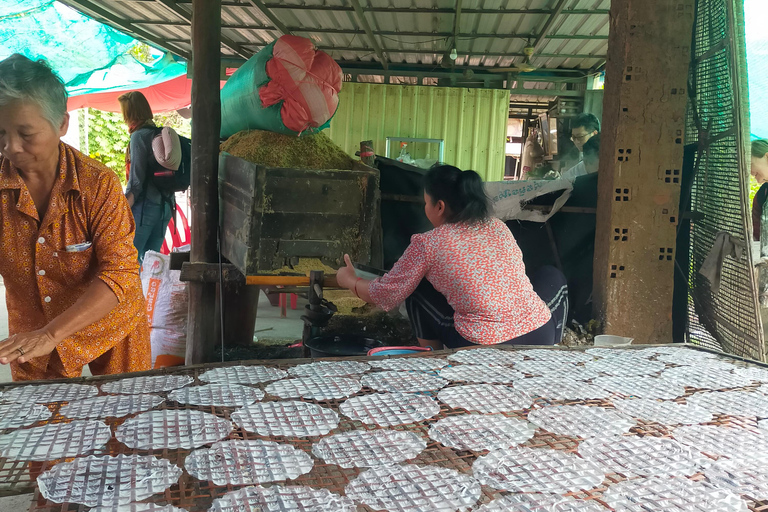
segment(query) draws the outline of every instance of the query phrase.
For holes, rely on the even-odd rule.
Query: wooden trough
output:
[[[246,276],[273,273],[304,258],[317,258],[327,265],[337,267],[342,264],[344,253],[349,253],[353,261],[370,264],[372,255],[372,240],[379,235],[380,219],[379,171],[355,161],[353,170],[312,170],[285,168],[275,168],[255,164],[222,152],[219,161],[219,191],[222,232],[221,253]]]

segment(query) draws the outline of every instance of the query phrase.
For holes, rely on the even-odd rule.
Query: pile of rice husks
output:
[[[324,290],[323,294],[323,298],[333,303],[337,308],[338,315],[368,315],[377,309],[355,296],[353,292],[346,290]]]
[[[294,137],[263,130],[251,130],[236,133],[223,143],[220,150],[253,163],[273,167],[278,167],[302,169],[352,170],[353,159],[323,133]]]
[[[335,275],[338,270],[325,264],[318,258],[300,258],[296,264],[292,265],[286,265],[281,268],[268,271],[259,271],[260,274],[265,275],[304,275],[309,276],[312,271],[322,271],[327,275]]]

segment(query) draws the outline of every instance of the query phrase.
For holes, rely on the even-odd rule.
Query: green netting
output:
[[[689,84],[690,100],[685,142],[698,144],[698,150],[691,196],[692,212],[689,285],[690,293],[689,340],[738,355],[758,359],[763,359],[763,337],[757,306],[757,299],[749,245],[751,231],[747,209],[748,193],[747,146],[749,135],[748,100],[744,76],[738,75],[745,67],[745,49],[743,35],[743,0],[697,0]],[[709,282],[698,271],[713,247],[716,237],[722,231],[745,243],[747,248],[740,258],[725,257],[719,292],[713,292]]]
[[[291,134],[290,130],[286,129],[281,116],[281,103],[264,108],[257,90],[270,81],[266,71],[267,62],[273,57],[274,41],[252,57],[231,76],[221,92],[221,107],[222,115],[221,136],[225,138],[244,130],[266,130],[278,133]]]
[[[63,79],[71,96],[114,90],[138,89],[166,81],[186,73],[186,63],[174,61],[171,56],[158,51],[153,52],[153,62],[147,65],[140,62],[128,52],[141,43],[131,37],[81,14],[62,3],[50,0],[0,0],[0,60],[14,53],[19,53],[30,58],[45,58]]]

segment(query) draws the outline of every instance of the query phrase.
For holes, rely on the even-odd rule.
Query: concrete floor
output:
[[[0,498],[0,512],[25,512],[29,510],[33,501],[33,494],[25,494],[23,495]]]

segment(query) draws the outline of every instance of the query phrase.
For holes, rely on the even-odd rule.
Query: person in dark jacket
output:
[[[129,147],[126,152],[126,168],[127,184],[125,192],[136,222],[136,232],[134,244],[138,252],[139,262],[143,261],[144,254],[149,250],[160,251],[165,237],[167,227],[171,218],[171,208],[172,198],[164,196],[152,182],[152,174],[158,165],[153,153],[152,145],[154,137],[159,133],[153,119],[153,114],[146,97],[136,90],[122,95],[117,99],[120,103],[123,117],[131,135]]]

